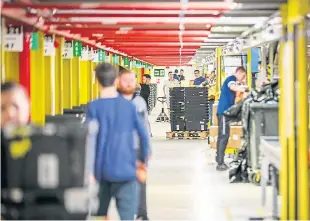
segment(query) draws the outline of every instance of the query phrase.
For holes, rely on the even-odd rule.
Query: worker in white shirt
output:
[[[168,108],[170,108],[169,97],[169,89],[175,87],[179,87],[180,85],[179,81],[175,79],[174,80],[174,75],[172,71],[171,70],[168,74],[169,79],[165,81],[164,84],[163,89],[164,95],[166,98],[166,103],[167,101]]]

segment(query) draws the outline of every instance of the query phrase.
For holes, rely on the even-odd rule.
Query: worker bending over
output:
[[[235,102],[236,92],[246,92],[248,89],[243,86],[238,86],[236,82],[242,82],[246,75],[246,70],[242,67],[238,67],[236,70],[234,75],[227,77],[223,84],[221,88],[221,92],[219,100],[217,112],[218,122],[219,127],[218,128],[217,152],[216,158],[217,166],[216,170],[222,171],[227,170],[228,166],[224,162],[225,151],[227,146],[230,134],[230,127],[229,123],[225,117],[224,112],[232,106]]]
[[[128,100],[131,100],[135,105],[138,113],[144,123],[146,128],[149,128],[148,113],[147,105],[145,101],[141,96],[137,95],[135,95],[135,83],[136,85],[135,73],[129,70],[122,70],[119,74],[119,84],[118,88],[120,93]],[[137,218],[139,220],[149,220],[147,212],[146,191],[146,180],[141,180],[140,183],[139,205],[138,209]],[[137,140],[136,147],[138,158],[142,157],[141,156],[141,150],[140,146],[138,142],[137,136],[135,133],[136,142]]]
[[[108,63],[102,63],[96,67],[95,73],[100,86],[100,99],[93,101],[88,104],[87,118],[90,120],[96,120],[99,124],[99,129],[94,160],[94,174],[95,178],[99,184],[99,199],[100,203],[98,212],[98,216],[107,217],[111,197],[115,198],[118,212],[121,220],[133,220],[137,211],[138,204],[137,162],[135,147],[135,143],[133,133],[137,130],[141,149],[141,155],[139,159],[139,165],[145,165],[149,154],[150,138],[144,124],[139,117],[134,104],[126,99],[117,92],[117,73],[115,67]]]

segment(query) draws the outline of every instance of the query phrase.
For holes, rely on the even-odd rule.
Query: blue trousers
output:
[[[104,182],[100,182],[99,197],[100,203],[98,212],[98,216],[108,216],[108,210],[111,199],[115,198],[116,202],[116,206],[121,220],[134,220],[135,216],[137,212],[139,200],[138,197],[138,191],[139,185],[137,181],[115,182],[102,181]]]

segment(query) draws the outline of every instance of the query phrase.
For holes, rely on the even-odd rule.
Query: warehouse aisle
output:
[[[150,162],[148,182],[148,206],[149,216],[151,220],[248,220],[249,217],[263,216],[263,211],[260,205],[261,193],[260,188],[251,184],[230,184],[228,180],[228,172],[216,172],[214,163],[214,157],[205,140],[167,140],[163,137],[167,128],[169,129],[169,124],[165,123],[152,123],[152,128],[154,136],[152,140],[153,156]],[[111,211],[112,218],[118,218],[117,214],[113,208]],[[156,114],[152,114],[150,122],[154,122]]]

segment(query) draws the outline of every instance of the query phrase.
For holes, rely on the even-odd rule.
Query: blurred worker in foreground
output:
[[[219,125],[218,129],[217,152],[216,160],[217,164],[217,170],[222,171],[227,170],[228,166],[224,163],[224,159],[226,147],[229,139],[230,133],[230,127],[229,122],[225,119],[224,112],[232,106],[235,102],[236,93],[241,92],[245,92],[249,89],[243,86],[238,86],[237,83],[243,81],[246,75],[246,70],[242,67],[238,67],[235,72],[235,74],[228,77],[226,79],[222,85],[221,90],[218,106],[217,112],[218,120],[218,125]]]
[[[206,79],[203,77],[201,75],[199,70],[195,70],[194,73],[195,78],[194,81],[194,86],[198,86],[204,82],[205,82]]]
[[[149,104],[148,100],[150,95],[150,88],[149,84],[150,86],[151,76],[149,74],[145,74],[142,79],[141,90],[140,94],[145,101],[147,105],[147,108],[149,111],[150,107],[149,109]]]
[[[135,92],[135,82],[136,84],[135,74],[129,70],[124,70],[119,73],[119,90],[127,100],[131,100],[135,105],[138,113],[144,123],[146,128],[149,128],[148,113],[147,106],[145,100],[140,96],[136,96],[134,92]],[[148,220],[146,197],[146,182],[140,182],[140,189],[139,198],[140,196],[138,211],[137,215],[137,219],[142,220]],[[141,151],[139,143],[137,143],[136,146],[138,158],[142,157],[141,156]]]
[[[209,110],[209,117],[210,123],[212,126],[213,122],[213,105],[215,101],[216,89],[216,77],[215,70],[213,70],[208,77],[205,82],[204,82],[200,85],[208,88]]]
[[[97,140],[94,167],[94,175],[99,184],[99,199],[100,203],[98,212],[98,216],[106,217],[107,215],[111,198],[115,197],[118,212],[121,220],[134,220],[138,205],[137,161],[134,138],[133,134],[136,130],[140,138],[141,156],[139,160],[139,165],[145,165],[149,154],[149,148],[150,144],[149,135],[137,112],[134,104],[126,99],[117,92],[117,73],[115,67],[108,63],[102,63],[96,67],[95,71],[100,87],[100,99],[93,101],[88,104],[87,118],[91,120],[97,120],[99,124],[99,131]]]
[[[2,84],[1,85],[1,188],[7,188],[6,160],[6,155],[8,146],[8,142],[5,138],[3,129],[10,125],[21,125],[19,126],[26,125],[29,121],[30,109],[29,98],[25,90],[21,85],[11,82],[7,82]]]

